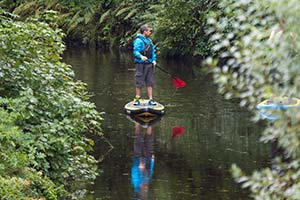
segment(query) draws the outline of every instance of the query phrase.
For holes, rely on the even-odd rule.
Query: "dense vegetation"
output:
[[[138,29],[141,24],[147,23],[154,27],[154,33],[153,37],[157,44],[162,55],[170,56],[191,55],[203,56],[208,54],[209,47],[206,43],[207,39],[204,34],[206,14],[211,8],[215,7],[217,0],[207,0],[201,1],[189,0],[185,1],[179,0],[139,0],[135,1],[131,0],[88,0],[84,1],[74,0],[67,1],[61,0],[33,0],[25,1],[19,0],[15,1],[7,0],[1,0],[0,5],[5,9],[18,15],[23,19],[27,19],[31,17],[38,17],[43,14],[46,10],[52,10],[57,12],[57,23],[62,30],[67,34],[66,38],[68,41],[79,42],[88,45],[103,47],[131,47],[131,43]]]
[[[220,92],[224,93],[226,98],[239,98],[241,106],[246,106],[251,110],[262,100],[270,98],[275,100],[278,97],[299,98],[300,86],[299,68],[300,64],[300,45],[299,41],[300,31],[299,27],[300,3],[296,0],[283,1],[269,0],[264,1],[254,0],[222,0],[219,5],[219,9],[211,13],[208,22],[211,25],[207,32],[210,36],[211,42],[214,44],[212,49],[216,55],[206,60],[214,69],[214,77],[219,86]],[[280,119],[269,124],[261,138],[262,142],[277,144],[277,152],[282,152],[274,156],[272,162],[272,166],[253,173],[253,176],[246,176],[237,166],[233,166],[233,173],[237,181],[243,184],[241,185],[250,189],[254,198],[258,200],[265,199],[281,199],[292,200],[300,198],[300,136],[299,132],[300,128],[300,116],[298,110],[289,109],[291,110],[278,112]],[[219,65],[215,59],[220,60]]]
[[[96,159],[87,153],[92,150],[93,140],[86,138],[85,133],[95,133],[101,135],[100,123],[101,119],[93,104],[88,102],[88,95],[84,84],[74,79],[74,74],[70,67],[60,61],[64,46],[62,42],[63,33],[58,29],[52,28],[46,23],[35,20],[26,22],[17,21],[13,15],[0,10],[0,117],[0,193],[1,199],[64,199],[74,197],[79,198],[81,192],[68,184],[79,183],[83,181],[92,181],[96,175]]]

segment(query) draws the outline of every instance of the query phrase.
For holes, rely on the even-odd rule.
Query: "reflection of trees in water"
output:
[[[154,163],[154,156],[153,145],[154,137],[153,139],[152,127],[150,126],[146,128],[146,134],[142,133],[144,129],[138,124],[136,124],[135,127],[134,151],[133,163],[131,170],[131,182],[135,192],[138,196],[139,199],[148,199],[149,184],[153,173]]]
[[[156,136],[157,141],[157,146],[165,152],[170,153],[183,154],[189,160],[195,160],[194,163],[199,163],[204,164],[209,160],[217,160],[221,163],[230,165],[232,163],[239,163],[247,169],[257,168],[258,165],[265,165],[269,157],[269,149],[266,145],[259,142],[259,137],[263,130],[262,127],[249,121],[249,113],[238,109],[234,110],[228,108],[222,110],[217,114],[207,113],[207,115],[199,113],[195,115],[176,117],[168,117],[166,116],[160,125],[160,134]],[[175,140],[171,140],[171,133],[163,130],[171,130],[175,124],[185,125],[186,129],[186,134]]]
[[[234,181],[229,171],[231,164],[236,163],[250,171],[266,165],[269,157],[269,150],[268,146],[260,143],[259,138],[263,128],[249,121],[249,113],[245,112],[241,112],[241,109],[235,109],[227,108],[218,112],[205,114],[199,113],[194,113],[188,116],[178,116],[174,117],[166,115],[160,124],[158,134],[155,135],[156,145],[156,163],[157,169],[164,172],[166,174],[159,174],[156,170],[156,177],[159,176],[159,180],[169,180],[166,184],[161,184],[156,180],[153,184],[154,189],[159,187],[160,192],[174,191],[171,195],[170,199],[184,199],[205,196],[205,199],[238,199],[240,198],[247,199],[247,192],[243,192]],[[181,125],[187,128],[185,134],[177,138],[172,138],[172,128],[175,125]]]

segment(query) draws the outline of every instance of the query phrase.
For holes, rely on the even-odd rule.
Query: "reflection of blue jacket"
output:
[[[144,184],[149,184],[150,181],[153,173],[154,164],[154,160],[155,159],[151,158],[135,157],[133,160],[133,165],[131,169],[131,182],[135,192],[139,194],[140,186]],[[146,166],[144,170],[142,171],[139,167],[139,165],[141,161],[143,158]]]
[[[138,63],[153,63],[151,62],[156,61],[155,47],[151,39],[143,36],[142,34],[137,34],[137,36],[133,43],[133,47],[134,61]],[[147,44],[151,44],[152,48],[152,58],[148,58],[148,60],[144,62],[144,61],[141,60],[141,50],[142,52],[145,48],[145,43]]]

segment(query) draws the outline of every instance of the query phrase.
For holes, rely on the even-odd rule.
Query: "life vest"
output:
[[[143,40],[139,38],[139,39],[143,41],[145,47],[144,50],[143,49],[140,53],[144,56],[146,56],[146,57],[151,59],[152,57],[152,46],[151,41],[149,44],[147,43]]]

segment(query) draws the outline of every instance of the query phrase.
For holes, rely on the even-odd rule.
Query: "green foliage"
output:
[[[0,53],[1,57],[0,64],[0,115],[2,120],[0,126],[0,137],[1,143],[0,150],[0,178],[6,179],[1,186],[5,192],[10,190],[9,185],[13,183],[8,180],[12,178],[20,182],[28,179],[32,184],[27,196],[34,197],[44,197],[48,199],[55,199],[66,194],[63,189],[72,190],[69,186],[70,181],[92,181],[96,175],[96,161],[89,153],[92,149],[94,142],[85,136],[86,132],[101,135],[100,123],[101,119],[93,104],[88,101],[89,97],[85,84],[75,80],[71,67],[60,61],[64,46],[62,42],[63,33],[58,29],[51,29],[49,24],[32,19],[31,22],[24,22],[16,21],[7,13],[0,11]],[[22,185],[11,188],[13,194],[22,195],[15,192],[26,190]],[[42,18],[53,21],[50,13]],[[61,184],[65,188],[59,189]],[[13,199],[12,196],[6,199]],[[27,173],[29,169],[32,173]]]
[[[168,56],[187,55],[202,56],[207,54],[209,50],[209,46],[206,41],[207,41],[204,32],[206,26],[205,23],[205,19],[207,12],[213,8],[216,2],[212,0],[198,1],[190,0],[186,1],[174,0],[170,1],[164,0],[160,4],[153,6],[149,13],[153,14],[152,18],[149,17],[155,29],[154,34],[155,39],[158,41],[157,45],[159,46],[162,54]]]
[[[208,58],[207,63],[211,65],[214,72],[214,79],[219,86],[220,92],[224,93],[226,98],[240,98],[240,106],[246,106],[252,111],[258,103],[265,99],[279,97],[298,97],[300,89],[299,78],[298,74],[300,61],[299,54],[300,47],[299,38],[300,33],[299,28],[300,6],[296,0],[286,1],[280,1],[270,0],[266,1],[248,0],[231,1],[225,0],[220,2],[218,10],[211,12],[208,21],[210,28],[207,32],[213,45],[214,57]],[[290,200],[299,199],[300,139],[299,135],[300,117],[298,110],[291,110],[284,112],[280,112],[281,119],[269,125],[264,132],[261,141],[266,142],[278,142],[278,149],[282,149],[284,156],[274,158],[271,168],[266,168],[254,173],[249,177],[245,175],[238,167],[233,166],[232,170],[235,178],[242,186],[250,189],[255,199],[286,199]],[[217,57],[219,63],[215,62]]]
[[[42,173],[37,171],[33,168],[29,167],[32,161],[31,159],[31,155],[27,153],[26,149],[34,148],[35,147],[29,144],[32,143],[32,138],[20,130],[15,124],[19,114],[15,111],[10,110],[9,112],[1,106],[0,111],[0,115],[1,119],[0,124],[0,144],[1,142],[0,151],[0,195],[2,199],[28,199],[35,198],[58,199],[59,196],[65,194],[63,187],[57,186],[48,178],[43,176]],[[0,104],[3,105],[9,102],[17,103],[22,103],[17,99],[13,100],[0,98]]]
[[[225,96],[229,98],[232,96],[232,91],[240,91],[239,93],[242,99],[248,98],[252,103],[252,107],[263,98],[266,98],[270,91],[269,85],[264,83],[266,80],[278,86],[281,82],[276,75],[277,71],[270,63],[272,55],[267,59],[265,59],[266,52],[272,51],[272,47],[267,44],[271,26],[275,23],[274,19],[267,8],[256,4],[251,1],[223,1],[220,5],[220,9],[223,12],[212,12],[208,22],[211,26],[207,31],[213,44],[212,49],[214,52],[219,53],[219,59],[223,68],[215,68],[216,73],[215,80],[220,83],[220,92],[226,92]],[[227,76],[221,76],[224,74],[232,74],[233,78],[228,79]],[[247,102],[244,101],[240,103],[243,105]],[[261,85],[263,87],[257,87],[257,85]],[[255,93],[255,98],[253,97],[253,93]]]
[[[123,1],[119,0],[117,1],[113,1],[108,7],[106,4],[102,4],[102,9],[103,11],[99,19],[99,28],[101,33],[100,38],[107,41],[101,41],[105,43],[110,43],[110,46],[124,46],[131,45],[131,43],[139,26],[143,23],[141,17],[148,9],[151,4],[155,3],[155,0],[149,0],[145,1],[141,0],[135,1],[129,0]]]
[[[53,10],[57,13],[56,20],[58,24],[68,35],[69,39],[87,39],[92,40],[91,35],[93,35],[96,31],[93,21],[98,10],[98,6],[101,1],[100,0],[78,1],[77,0],[71,1],[56,0],[46,1],[36,1],[38,0],[23,1],[19,0],[12,4],[8,1],[2,0],[0,3],[5,9],[11,11],[16,14],[19,15],[22,20],[25,20],[33,17],[36,18],[43,17],[49,10]]]
[[[13,10],[15,14],[19,14],[23,20],[27,19],[33,16],[41,18],[47,10],[52,10],[56,12],[57,22],[60,28],[62,28],[67,35],[67,39],[74,41],[80,41],[85,44],[96,45],[103,47],[110,46],[128,47],[132,45],[132,41],[140,25],[145,24],[149,24],[153,26],[154,30],[154,39],[159,47],[162,54],[167,56],[188,55],[202,56],[208,54],[211,45],[207,43],[207,38],[204,33],[206,26],[206,16],[208,11],[215,8],[217,0],[208,0],[202,1],[190,0],[186,1],[174,0],[170,1],[164,0],[160,1],[156,0],[140,0],[136,1],[130,0],[112,0],[108,1],[100,0],[78,1],[64,1],[60,0],[43,1],[31,0],[29,1],[15,1],[18,3],[10,4],[6,1],[1,1],[0,5],[5,5],[7,10]]]
[[[57,13],[56,20],[60,28],[62,28],[67,35],[67,39],[72,40],[80,41],[85,44],[92,45],[110,46],[121,45],[121,46],[131,44],[132,37],[136,31],[138,26],[142,23],[140,18],[150,5],[156,2],[155,0],[140,1],[125,0],[127,1],[115,0],[107,1],[99,0],[79,1],[75,0],[69,1],[56,0],[46,1],[40,1],[33,0],[29,1],[17,1],[17,3],[9,4],[9,1],[0,1],[0,5],[4,5],[7,10],[13,10],[14,13],[20,16],[23,20],[31,18],[31,17],[40,18],[49,10],[53,10]]]
[[[273,200],[274,199],[285,199],[290,200],[299,199],[300,176],[299,171],[300,163],[298,159],[288,164],[284,163],[280,160],[276,160],[275,165],[276,163],[276,168],[267,168],[260,171],[254,172],[251,177],[246,176],[237,166],[233,165],[232,170],[233,175],[236,181],[241,184],[243,188],[248,188],[252,191],[252,196],[256,199],[262,200],[267,199]]]

